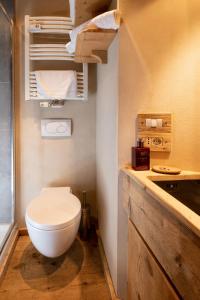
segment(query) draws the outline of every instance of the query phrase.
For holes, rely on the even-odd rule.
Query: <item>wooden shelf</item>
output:
[[[110,45],[115,37],[118,31],[114,30],[90,29],[86,29],[79,33],[77,40],[75,56],[75,62],[84,63],[101,63],[106,64],[107,62],[107,51]]]

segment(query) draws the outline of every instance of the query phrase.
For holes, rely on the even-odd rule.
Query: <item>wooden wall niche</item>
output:
[[[104,12],[108,10],[110,5],[112,1],[110,0],[72,0],[75,1],[75,26],[77,26],[87,21]]]

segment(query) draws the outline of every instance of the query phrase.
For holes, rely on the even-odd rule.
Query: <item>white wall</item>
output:
[[[119,44],[118,37],[116,37],[108,52],[108,65],[98,65],[97,72],[97,80],[98,84],[97,93],[96,122],[97,126],[96,131],[96,141],[97,139],[96,148],[97,154],[96,158],[97,178],[98,215],[99,219],[100,232],[114,285],[116,289],[117,283],[117,225],[118,203],[118,155],[117,151],[118,127],[118,42]]]
[[[188,169],[199,170],[200,166],[198,150],[200,146],[200,133],[198,129],[200,124],[199,53],[199,34],[200,4],[198,0],[178,0],[174,2],[170,0],[145,1],[137,0],[124,0],[119,2],[123,20],[119,35],[120,39],[120,52],[118,58],[118,37],[112,44],[109,50],[108,65],[98,65],[97,71],[98,87],[96,97],[95,90],[90,92],[88,103],[68,103],[63,110],[53,114],[49,111],[42,112],[36,103],[24,103],[23,67],[23,35],[21,26],[23,22],[22,12],[26,10],[26,3],[31,3],[31,9],[35,8],[33,4],[38,1],[17,0],[18,13],[17,18],[18,31],[17,36],[17,82],[20,87],[17,91],[18,133],[18,195],[18,219],[22,223],[25,208],[33,196],[37,194],[43,185],[71,185],[77,192],[84,188],[91,190],[91,199],[95,198],[95,122],[97,120],[96,137],[97,190],[100,231],[115,288],[117,284],[117,221],[118,194],[117,190],[118,180],[118,148],[120,166],[131,161],[131,147],[135,141],[135,123],[138,112],[172,112],[174,127],[173,131],[172,150],[171,154],[152,154],[152,163],[165,163]],[[72,117],[74,121],[74,135],[71,140],[49,141],[41,139],[39,130],[40,118],[52,116]],[[48,7],[49,1],[43,0],[40,9]],[[54,13],[58,5],[58,1],[52,2]],[[118,85],[119,87],[119,122],[118,119]],[[97,99],[96,116],[95,120],[95,96]],[[64,12],[59,4],[59,15]],[[119,139],[118,136],[118,122],[119,124]]]
[[[96,101],[95,70],[92,66],[89,71],[89,97],[87,102],[75,101],[67,101],[63,109],[41,109],[38,102],[31,101],[25,102],[24,91],[24,14],[37,15],[67,15],[67,9],[65,0],[50,1],[46,0],[16,0],[16,62],[15,66],[16,80],[16,103],[17,125],[17,153],[16,157],[17,163],[16,168],[17,174],[17,202],[16,206],[17,214],[17,219],[19,226],[24,226],[24,220],[25,210],[30,201],[37,196],[43,186],[71,186],[75,194],[80,198],[82,190],[87,190],[89,199],[93,207],[93,213],[95,213],[96,179]],[[41,138],[40,129],[40,124],[41,118],[72,118],[73,124],[73,134],[71,138],[63,139],[47,139]]]
[[[123,20],[119,34],[120,39],[119,48],[119,137],[118,145],[120,167],[131,163],[131,146],[135,144],[136,136],[136,119],[138,113],[171,112],[173,116],[172,153],[151,153],[151,164],[164,164],[192,170],[200,171],[200,161],[198,157],[200,146],[200,106],[200,50],[200,23],[200,0],[178,0],[174,1],[168,0],[145,1],[137,0],[119,0],[119,7]],[[126,288],[126,276],[125,253],[126,243],[125,239],[126,233],[126,220],[120,209],[119,214],[118,270],[120,282],[118,287],[121,294],[125,300]],[[119,194],[119,202],[122,197],[122,188]]]
[[[117,218],[117,166],[123,166],[131,162],[131,146],[136,142],[136,119],[138,113],[147,112],[172,112],[173,118],[172,153],[151,153],[151,164],[167,164],[176,166],[185,169],[200,170],[200,162],[198,156],[200,145],[200,104],[199,100],[200,92],[199,70],[200,54],[199,50],[200,42],[199,36],[200,4],[199,0],[178,0],[174,2],[170,0],[145,1],[137,0],[119,0],[118,4],[123,20],[119,35],[119,56],[117,50],[117,39],[112,45],[109,52],[108,65],[98,67],[97,119],[97,178],[100,231],[114,284],[116,288],[116,273],[123,271],[125,276],[125,270],[120,270],[121,263],[117,266]],[[122,248],[124,244],[121,239],[126,233],[119,228],[118,256],[123,253]],[[117,99],[117,87],[119,87],[119,105]],[[118,113],[119,119],[115,118]],[[125,286],[121,285],[122,290]],[[119,72],[119,81],[117,76]],[[123,276],[118,278],[122,280]]]
[[[175,166],[185,169],[194,170],[200,170],[200,161],[198,157],[200,146],[200,108],[200,41],[199,37],[200,33],[200,4],[199,0],[179,0],[172,2],[171,0],[143,1],[120,0],[119,4],[123,19],[123,21],[120,31],[120,47],[119,62],[120,66],[119,87],[120,91],[119,100],[119,120],[120,124],[119,133],[119,159],[121,166],[131,162],[131,146],[135,144],[136,136],[135,124],[138,113],[151,112],[171,112],[173,116],[172,150],[170,154],[165,153],[151,153],[151,164],[163,164]]]

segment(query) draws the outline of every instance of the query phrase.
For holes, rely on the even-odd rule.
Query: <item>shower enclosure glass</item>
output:
[[[12,30],[13,28],[11,16],[12,6],[12,1],[6,0],[0,0],[0,253],[14,223],[14,201],[13,158],[13,108],[12,93],[13,95],[12,86]]]

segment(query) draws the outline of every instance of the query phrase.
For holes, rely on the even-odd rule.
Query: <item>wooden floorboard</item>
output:
[[[72,300],[80,299],[85,300],[110,300],[110,293],[105,279],[97,243],[96,241],[88,242],[84,242],[77,238],[68,252],[59,258],[54,259],[46,258],[37,252],[31,243],[29,237],[25,236],[20,236],[9,264],[6,275],[0,286],[0,299],[5,300]]]

